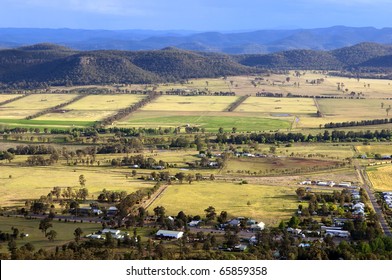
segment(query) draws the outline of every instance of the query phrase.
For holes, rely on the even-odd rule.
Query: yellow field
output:
[[[123,95],[90,95],[83,98],[82,99],[63,108],[65,112],[52,113],[36,118],[39,120],[64,120],[87,121],[97,121],[114,114],[118,110],[129,106],[139,101],[145,97],[141,95],[137,95],[125,94]]]
[[[257,97],[250,97],[243,102],[235,111],[242,112],[253,112],[269,114],[273,115],[286,114],[317,114],[317,109],[312,98],[279,98]]]
[[[374,168],[373,168],[367,172],[368,176],[372,183],[376,191],[392,191],[392,165],[387,165],[389,166],[385,166]]]
[[[0,102],[6,101],[17,97],[21,96],[21,94],[0,94]]]
[[[67,111],[63,113],[60,112],[56,113],[52,113],[46,114],[38,118],[35,119],[37,120],[49,120],[82,121],[97,121],[102,119],[115,113],[115,111],[85,110],[86,111],[77,110],[73,110],[71,111]]]
[[[69,101],[77,96],[73,94],[33,94],[26,97],[18,100],[14,102],[7,104],[0,109],[0,118],[9,119],[18,119],[23,118],[43,110],[53,107],[57,105]]]
[[[382,155],[391,155],[392,153],[392,145],[390,144],[381,144],[373,143],[370,145],[366,145],[356,146],[356,149],[362,154],[376,154],[378,153]]]
[[[137,95],[125,94],[123,95],[89,95],[65,107],[64,106],[64,110],[81,110],[116,111],[120,109],[125,108],[139,101],[145,97],[141,95]]]
[[[149,104],[141,109],[143,111],[185,111],[189,112],[191,111],[196,112],[201,111],[205,112],[218,111],[224,111],[229,105],[239,98],[235,96],[184,96],[166,96],[161,96],[153,102]]]
[[[288,219],[295,211],[298,205],[297,198],[295,194],[296,187],[282,187],[247,184],[240,185],[233,183],[207,182],[195,182],[190,185],[186,183],[173,185],[169,186],[165,193],[152,204],[149,209],[153,209],[157,206],[164,206],[168,215],[177,215],[179,211],[183,211],[187,214],[205,216],[204,210],[209,206],[214,206],[218,215],[222,211],[227,211],[229,215],[233,217],[242,216],[254,218],[269,225],[277,225],[283,219]],[[249,200],[250,205],[247,204]]]
[[[89,190],[90,195],[97,197],[100,191],[105,188],[109,190],[125,191],[131,193],[137,190],[145,188],[152,187],[151,183],[125,177],[127,173],[131,172],[129,170],[119,169],[114,169],[102,167],[83,167],[79,166],[73,167],[61,166],[39,167],[0,166],[1,173],[0,178],[0,205],[4,206],[19,205],[23,204],[26,199],[37,199],[42,195],[47,195],[53,187],[57,186],[64,187],[76,187],[80,188],[79,181],[79,177],[82,173],[86,179],[86,186]],[[10,174],[13,178],[8,178]]]

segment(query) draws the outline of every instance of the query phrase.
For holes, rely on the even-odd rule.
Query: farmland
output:
[[[369,169],[367,173],[368,173],[369,178],[372,183],[375,190],[376,191],[383,191],[387,192],[392,190],[392,166],[388,164],[388,166],[377,167],[373,167]]]
[[[157,206],[162,206],[166,208],[169,215],[177,215],[178,211],[183,211],[188,214],[197,215],[201,215],[208,206],[214,206],[217,212],[226,211],[233,216],[241,216],[252,217],[265,222],[270,225],[277,225],[281,219],[285,219],[291,216],[298,204],[294,187],[282,187],[248,184],[209,182],[195,182],[191,184],[183,184],[170,186],[166,191],[164,196],[155,201],[151,208],[152,209]]]

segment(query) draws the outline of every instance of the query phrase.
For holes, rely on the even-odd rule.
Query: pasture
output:
[[[134,95],[128,94],[120,95],[116,95],[89,95],[63,108],[62,108],[61,112],[58,112],[47,114],[38,118],[38,120],[65,120],[70,122],[75,121],[98,121],[104,118],[114,114],[119,110],[128,107],[144,98],[144,96],[140,95]]]
[[[21,96],[21,94],[0,94],[0,102],[8,101],[8,100]]]
[[[280,98],[258,97],[250,97],[243,102],[236,110],[238,112],[252,112],[270,115],[271,117],[290,115],[314,115],[317,113],[317,109],[312,98]]]
[[[0,119],[21,119],[34,114],[38,112],[55,106],[66,102],[71,100],[77,96],[74,94],[33,94],[13,102],[7,104],[1,107],[0,112]]]
[[[371,181],[375,191],[391,191],[392,189],[392,165],[386,165],[388,166],[372,167],[367,170],[367,173],[370,180]]]
[[[47,231],[54,229],[57,233],[57,236],[53,242],[49,242],[39,228],[40,219],[31,219],[8,217],[0,216],[0,231],[5,232],[12,233],[12,227],[17,228],[20,233],[24,233],[30,236],[16,239],[16,244],[18,248],[26,243],[30,243],[34,246],[35,250],[44,249],[53,249],[57,246],[60,246],[70,241],[74,240],[74,230],[79,227],[83,230],[82,236],[102,229],[101,223],[87,223],[59,222],[55,220],[52,223],[53,227]],[[7,254],[8,250],[5,242],[0,248],[0,252]]]
[[[365,154],[371,156],[376,155],[374,154],[387,155],[392,155],[392,144],[385,144],[375,143],[371,143],[371,145],[366,145],[356,146],[356,148],[360,154]]]
[[[165,192],[150,206],[149,210],[153,209],[157,206],[164,206],[168,215],[177,215],[179,211],[183,211],[187,214],[205,216],[204,210],[210,206],[214,206],[218,215],[222,211],[227,211],[231,217],[236,217],[240,216],[249,217],[265,222],[268,225],[276,225],[283,219],[288,219],[295,211],[298,205],[297,197],[295,194],[296,187],[276,186],[270,186],[251,184],[244,184],[224,182],[202,182],[178,184],[169,186]]]
[[[224,111],[232,103],[239,98],[235,96],[182,96],[168,95],[164,95],[157,98],[154,102],[150,103],[146,106],[141,109],[143,111],[184,111],[188,112],[192,111],[201,112],[219,112]]]
[[[25,167],[14,165],[4,165],[0,167],[1,172],[0,177],[0,204],[2,207],[9,206],[23,206],[26,199],[37,199],[43,195],[47,195],[55,186],[62,187],[71,187],[80,188],[79,181],[79,176],[83,174],[86,180],[86,187],[89,191],[89,196],[96,198],[103,189],[114,191],[124,191],[131,193],[141,189],[153,187],[153,183],[135,179],[131,177],[126,178],[126,174],[130,173],[130,170],[110,168],[106,167],[63,166],[59,165],[39,167]]]
[[[232,128],[236,127],[238,131],[258,131],[282,129],[286,129],[291,127],[292,118],[288,118],[276,119],[254,116],[254,114],[244,114],[233,112],[195,112],[181,112],[172,110],[174,111],[139,111],[131,115],[126,119],[115,124],[118,126],[143,127],[184,127],[187,125],[203,128],[208,132],[217,132],[220,127],[223,127],[225,132],[231,132]]]

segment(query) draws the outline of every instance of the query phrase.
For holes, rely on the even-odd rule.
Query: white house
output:
[[[251,225],[251,229],[254,230],[264,230],[265,226],[265,223],[261,222],[254,224]]]
[[[114,229],[103,229],[102,232],[102,234],[110,233],[112,235],[120,235],[120,230]]]
[[[200,223],[202,221],[198,220],[193,220],[187,224],[191,227],[197,227]]]
[[[154,235],[158,238],[167,238],[178,239],[183,237],[184,232],[180,231],[161,230],[160,230]]]

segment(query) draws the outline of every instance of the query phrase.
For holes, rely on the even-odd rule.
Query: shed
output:
[[[160,230],[154,235],[158,238],[165,238],[178,239],[183,237],[184,232],[180,231],[161,230]]]

